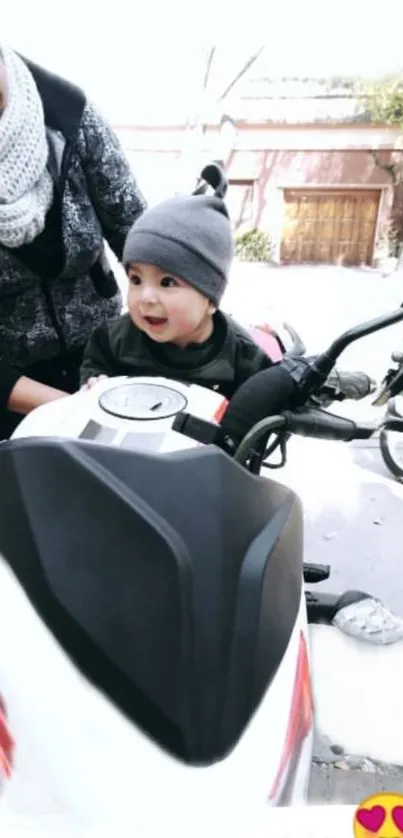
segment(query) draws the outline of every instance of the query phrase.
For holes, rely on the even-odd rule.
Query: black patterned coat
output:
[[[0,245],[0,402],[6,405],[8,393],[20,374],[16,371],[83,348],[94,328],[121,312],[121,296],[104,252],[104,239],[108,242],[115,254],[120,260],[127,231],[145,207],[145,202],[114,132],[81,91],[67,82],[26,61],[34,77],[43,103],[50,150],[49,164],[57,186],[61,216],[60,228],[62,260],[57,276],[45,276],[32,271],[25,263],[17,249],[10,249]]]

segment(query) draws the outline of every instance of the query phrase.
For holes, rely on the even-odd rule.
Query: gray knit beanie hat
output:
[[[211,164],[204,168],[201,174],[202,179],[214,189],[214,195],[200,194],[204,191],[199,187],[196,193],[189,196],[172,198],[146,211],[134,224],[127,237],[123,253],[123,263],[126,270],[130,263],[144,263],[151,264],[186,281],[218,306],[225,289],[233,256],[233,238],[227,209],[224,200],[228,183],[219,165]]]

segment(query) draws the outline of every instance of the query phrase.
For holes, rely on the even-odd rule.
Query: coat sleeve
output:
[[[256,373],[273,366],[273,362],[260,346],[237,324],[235,324],[236,338],[235,372],[234,391],[249,378]]]
[[[88,343],[84,352],[83,360],[80,371],[80,385],[84,384],[90,377],[102,375],[111,376],[121,375],[122,373],[112,351],[109,336],[108,327],[104,325],[95,329]]]
[[[273,366],[273,363],[267,355],[258,347],[245,346],[244,344],[238,354],[235,376],[235,390],[256,373]]]
[[[121,260],[124,244],[127,234],[135,221],[142,213],[146,207],[146,202],[138,186],[128,161],[116,135],[107,122],[92,104],[87,103],[83,115],[78,138],[78,148],[85,170],[89,195],[101,225],[104,237],[119,260]]]

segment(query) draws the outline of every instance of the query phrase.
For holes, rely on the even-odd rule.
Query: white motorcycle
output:
[[[257,475],[276,446],[284,453],[290,433],[347,440],[374,432],[312,406],[256,423],[237,446],[225,426],[232,409],[215,391],[158,378],[106,379],[91,390],[42,406],[24,419],[11,440],[0,445],[0,525],[1,631],[0,686],[8,707],[9,728],[14,739],[14,776],[9,780],[3,800],[6,807],[71,813],[82,823],[134,825],[140,835],[156,834],[165,823],[175,823],[177,835],[193,834],[214,813],[214,823],[240,824],[245,813],[251,819],[265,807],[304,803],[309,780],[315,703],[316,725],[334,742],[350,748],[344,719],[326,707],[343,707],[339,686],[345,678],[364,678],[379,665],[386,672],[402,658],[402,643],[377,647],[361,640],[389,645],[403,637],[403,624],[369,595],[354,591],[340,597],[306,594],[303,584],[326,578],[329,569],[302,564],[302,507],[295,493],[282,484]],[[403,309],[347,334],[317,361],[307,363],[300,383],[305,402],[326,378],[341,350],[354,339],[403,319]],[[383,757],[375,752],[361,714],[354,718],[354,730],[365,734],[365,756]],[[366,714],[372,714],[373,687],[366,694]],[[380,743],[385,753],[393,742]]]

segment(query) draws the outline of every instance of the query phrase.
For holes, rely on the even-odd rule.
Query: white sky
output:
[[[195,105],[195,91],[201,85],[206,51],[210,43],[217,43],[219,49],[214,88],[222,90],[253,49],[263,41],[266,46],[264,67],[268,75],[378,74],[403,67],[403,3],[399,0],[384,0],[370,13],[368,0],[285,0],[243,3],[238,17],[234,14],[235,2],[215,0],[186,1],[106,0],[103,13],[100,0],[2,0],[0,39],[42,65],[82,86],[114,124],[130,124],[167,118],[171,122]],[[248,19],[257,22],[254,27],[248,25]]]

